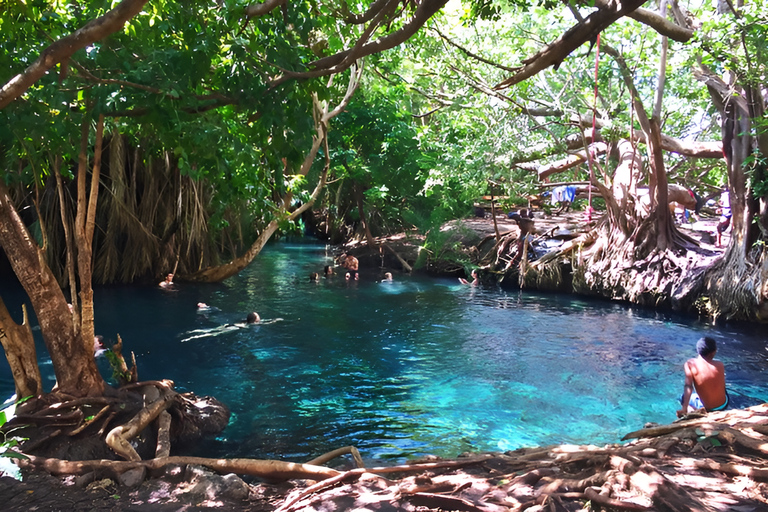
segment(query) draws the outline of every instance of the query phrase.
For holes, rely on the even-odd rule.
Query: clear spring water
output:
[[[307,276],[331,262],[331,250],[322,245],[281,243],[269,246],[248,269],[218,285],[178,284],[174,292],[152,287],[113,287],[96,289],[96,331],[113,342],[120,333],[127,353],[135,352],[141,379],[174,379],[177,389],[217,397],[232,409],[231,423],[219,437],[192,448],[195,455],[306,460],[340,446],[357,445],[364,457],[395,461],[426,454],[453,457],[464,451],[503,450],[556,443],[599,444],[614,442],[648,422],[666,423],[675,419],[676,401],[682,390],[682,363],[695,354],[695,342],[701,335],[713,335],[719,342],[718,358],[726,363],[729,393],[745,406],[768,399],[766,385],[766,340],[761,327],[748,325],[714,327],[687,317],[573,297],[462,286],[456,280],[396,274],[394,283],[380,283],[382,269],[362,269],[359,282],[347,282],[342,275],[312,284]],[[266,325],[218,331],[221,325],[240,321],[252,310],[258,311]],[[37,343],[47,390],[53,384],[53,371],[41,343]],[[14,391],[8,370],[2,360],[0,390],[7,397]],[[2,294],[11,312],[17,314],[19,297],[10,291]],[[219,309],[202,315],[195,309],[199,301]],[[99,361],[106,377],[106,362]]]

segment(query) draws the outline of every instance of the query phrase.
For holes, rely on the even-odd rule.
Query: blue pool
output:
[[[599,444],[616,442],[626,433],[651,422],[667,423],[675,419],[676,401],[682,390],[682,363],[695,354],[695,341],[704,334],[717,338],[720,358],[726,365],[729,391],[744,405],[768,399],[766,338],[761,327],[751,325],[715,326],[687,317],[576,297],[463,286],[457,280],[395,274],[395,283],[381,283],[382,269],[362,269],[360,281],[348,282],[341,276],[311,284],[308,274],[331,262],[331,249],[319,244],[271,244],[248,269],[222,283],[211,285],[178,284],[175,291],[141,287],[113,287],[96,289],[96,331],[113,342],[120,333],[127,353],[136,353],[140,379],[173,379],[178,389],[217,397],[232,409],[231,425],[218,437],[190,449],[197,455],[305,460],[340,446],[357,445],[364,457],[397,461],[426,454],[453,457],[464,451],[501,450],[558,443]],[[258,311],[266,324],[250,328],[220,329],[222,325],[241,321],[249,311]],[[0,392],[7,397],[14,392],[6,362],[0,366]],[[50,361],[39,342],[41,367],[48,390],[54,381]],[[14,316],[20,311],[18,290],[3,290],[3,297]],[[201,301],[218,309],[202,314],[195,307]]]

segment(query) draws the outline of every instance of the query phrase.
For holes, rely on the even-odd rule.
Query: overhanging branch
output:
[[[120,4],[102,16],[91,21],[81,28],[49,45],[34,62],[21,73],[15,76],[0,89],[0,109],[5,107],[21,95],[55,65],[68,59],[77,51],[121,29],[127,21],[140,12],[148,0],[123,0]]]
[[[596,37],[602,31],[618,19],[632,12],[643,4],[646,0],[628,0],[624,2],[618,2],[614,0],[609,0],[608,7],[602,8],[588,16],[583,23],[579,23],[567,31],[563,35],[531,57],[523,61],[523,66],[519,67],[513,75],[494,87],[498,90],[508,88],[529,78],[550,66],[558,66],[570,53],[589,40]]]
[[[273,87],[290,79],[300,79],[324,76],[340,72],[351,66],[354,61],[360,58],[387,50],[399,45],[411,37],[434,15],[446,4],[448,0],[422,0],[415,12],[413,18],[400,29],[376,40],[338,53],[334,55],[320,59],[311,63],[312,71],[296,72],[288,72],[274,80],[270,85]]]

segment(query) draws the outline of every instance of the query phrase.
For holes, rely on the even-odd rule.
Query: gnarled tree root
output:
[[[323,480],[339,475],[339,471],[326,467],[272,460],[250,459],[217,459],[177,456],[135,461],[116,461],[104,460],[82,461],[70,461],[58,459],[27,456],[29,458],[18,461],[19,466],[41,469],[53,475],[81,475],[95,471],[104,472],[116,476],[129,470],[143,467],[150,471],[158,471],[170,465],[199,465],[221,474],[234,473],[278,481],[293,479]]]
[[[130,444],[129,440],[136,436],[163,412],[170,407],[172,401],[177,393],[167,390],[159,398],[144,408],[126,424],[115,427],[106,435],[106,443],[117,454],[129,461],[138,461],[142,459]]]

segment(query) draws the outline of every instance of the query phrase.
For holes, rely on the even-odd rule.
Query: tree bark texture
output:
[[[78,279],[80,290],[81,319],[80,332],[87,349],[93,350],[94,344],[94,312],[92,278],[93,235],[95,226],[95,215],[97,205],[102,151],[104,116],[100,114],[97,125],[93,168],[91,178],[89,194],[86,198],[87,172],[87,150],[89,127],[89,115],[84,116],[78,170],[78,191],[75,235],[77,252]]]
[[[22,305],[23,313],[23,320],[21,325],[17,324],[11,317],[1,297],[0,299],[0,343],[3,347],[14,379],[15,389],[17,399],[28,397],[37,397],[43,392],[41,375],[37,363],[36,351],[25,305]]]
[[[62,391],[76,396],[102,394],[105,385],[94,360],[92,343],[88,351],[80,336],[76,333],[73,320],[64,295],[52,273],[46,264],[42,252],[34,241],[14,207],[7,188],[0,179],[0,242],[10,262],[15,273],[30,299],[40,325],[42,336],[52,360],[58,388]]]

